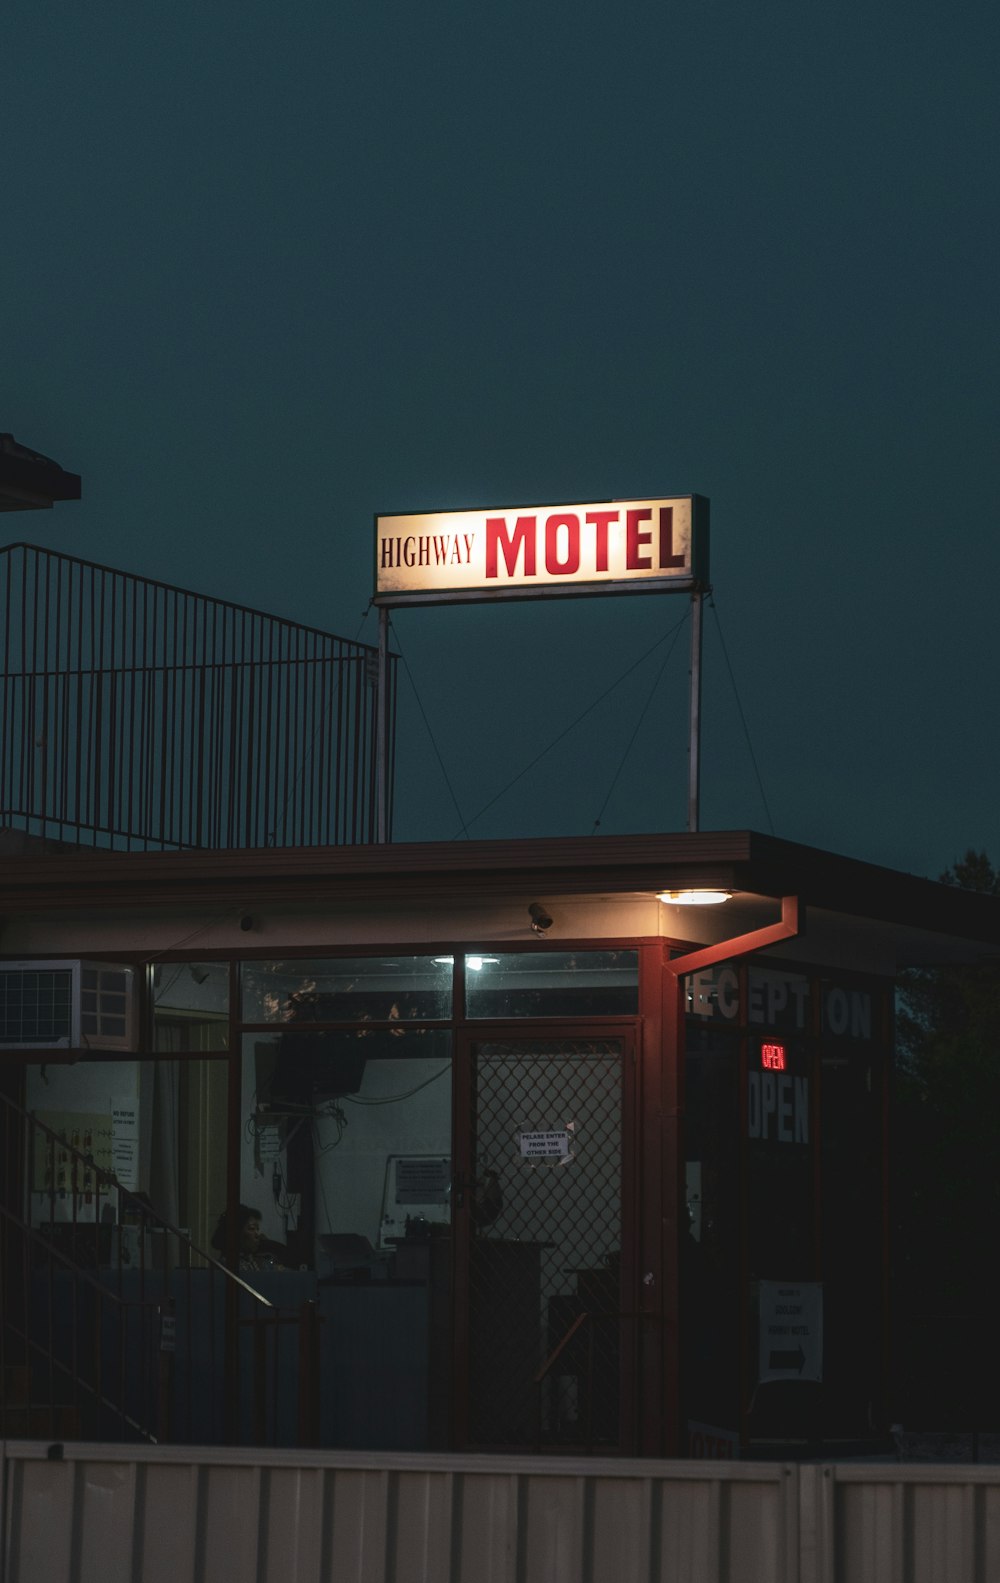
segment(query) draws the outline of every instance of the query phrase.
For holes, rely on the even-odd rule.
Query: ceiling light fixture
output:
[[[473,954],[465,956],[465,966],[472,971],[481,971],[485,965],[495,965],[499,964],[499,958],[492,956],[485,956],[477,954]],[[452,966],[454,962],[454,956],[439,956],[432,959],[436,965],[446,966]]]
[[[716,905],[732,899],[731,891],[714,888],[690,888],[687,889],[658,893],[658,900],[666,904],[681,906],[701,906]]]

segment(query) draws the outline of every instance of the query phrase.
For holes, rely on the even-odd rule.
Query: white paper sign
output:
[[[570,1141],[568,1131],[564,1130],[556,1130],[521,1132],[519,1136],[520,1155],[524,1158],[567,1158],[570,1154]]]
[[[787,1283],[762,1280],[759,1284],[759,1377],[760,1382],[787,1380],[821,1381],[823,1356],[822,1319],[822,1283]]]
[[[279,1126],[273,1122],[257,1126],[257,1142],[261,1167],[272,1164],[280,1159],[281,1149],[281,1134]]]
[[[121,1186],[130,1191],[137,1191],[139,1186],[139,1128],[138,1103],[135,1098],[112,1098],[112,1168]]]
[[[395,1202],[399,1205],[443,1204],[447,1202],[451,1179],[450,1158],[437,1159],[416,1157],[397,1158],[395,1178]]]

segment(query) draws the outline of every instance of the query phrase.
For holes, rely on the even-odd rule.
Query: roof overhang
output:
[[[0,433],[0,512],[8,511],[51,508],[56,501],[81,499],[81,476],[65,470],[55,461],[18,443],[10,433]]]
[[[140,910],[217,907],[319,907],[363,902],[367,908],[486,899],[554,902],[561,898],[622,899],[693,887],[717,887],[732,892],[732,899],[720,908],[676,908],[676,937],[708,944],[767,925],[778,916],[782,896],[797,896],[806,924],[795,954],[808,956],[809,942],[847,940],[869,943],[872,958],[904,965],[1000,959],[1000,899],[748,831],[254,850],[129,853],[83,849],[33,852],[7,858],[0,874],[0,916],[50,910]]]

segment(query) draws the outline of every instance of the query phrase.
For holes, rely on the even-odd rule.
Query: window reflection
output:
[[[229,962],[184,961],[156,964],[152,970],[153,1041],[155,1050],[167,1052],[226,1050],[228,1046],[229,1018]]]
[[[91,1228],[87,1261],[100,1264],[140,1262],[129,1238],[122,1240],[109,1229],[127,1221],[134,1225],[141,1206],[190,1237],[196,1247],[207,1248],[220,1205],[225,1204],[227,1136],[227,1066],[225,1060],[167,1060],[82,1061],[71,1064],[32,1064],[25,1072],[25,1105],[32,1118],[29,1216],[33,1225],[43,1228],[48,1239],[70,1254],[77,1238]]]
[[[450,1018],[452,970],[447,960],[415,956],[396,956],[388,958],[303,959],[245,963],[242,968],[243,1020],[249,1023],[355,1021],[407,1022]]]
[[[638,953],[633,950],[614,951],[509,953],[494,955],[469,954],[465,957],[467,1014],[472,1018],[603,1015],[634,1015],[638,1008]]]
[[[288,1248],[285,1264],[310,1266],[324,1279],[382,1279],[390,1275],[397,1244],[445,1236],[450,1222],[451,1142],[451,1033],[444,1029],[408,1029],[400,1040],[385,1028],[244,1035],[242,1106],[246,1117],[240,1197],[259,1211],[265,1236]]]

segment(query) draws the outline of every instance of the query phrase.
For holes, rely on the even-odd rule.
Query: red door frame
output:
[[[663,1003],[662,1119],[662,1207],[659,1286],[664,1290],[662,1372],[659,1394],[661,1435],[659,1446],[642,1445],[643,1454],[677,1456],[683,1449],[684,1427],[681,1422],[679,1285],[682,1215],[686,1213],[682,1124],[684,1097],[683,1078],[685,1043],[686,994],[685,978],[704,969],[797,937],[804,927],[804,913],[797,896],[781,897],[781,921],[671,958],[668,947],[664,948],[661,975]],[[651,1414],[649,1426],[652,1439],[654,1428]]]

